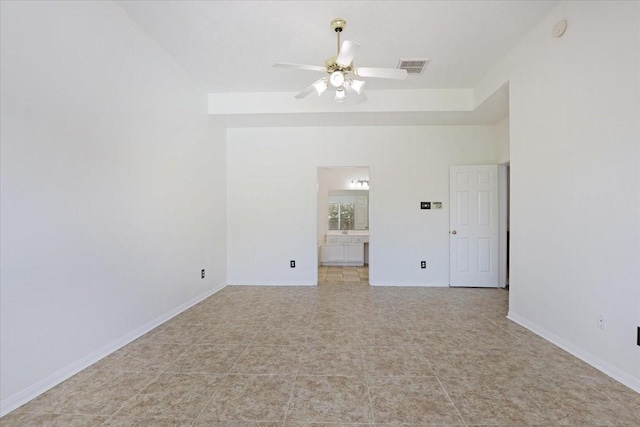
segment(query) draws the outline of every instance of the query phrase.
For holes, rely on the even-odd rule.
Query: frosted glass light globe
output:
[[[330,75],[329,80],[332,86],[337,88],[343,85],[345,78],[343,73],[339,71],[335,71]]]

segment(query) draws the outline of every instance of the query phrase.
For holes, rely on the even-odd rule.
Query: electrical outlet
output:
[[[604,313],[598,313],[597,318],[597,324],[598,328],[603,329],[603,330],[606,329],[606,317]]]
[[[291,260],[290,263],[290,268],[294,268],[296,267],[296,263],[295,260]]]
[[[426,261],[421,261],[421,267],[422,269],[426,269]]]
[[[420,202],[420,209],[431,209],[431,202]]]
[[[205,277],[205,269],[202,269],[201,272],[201,278],[204,279]]]

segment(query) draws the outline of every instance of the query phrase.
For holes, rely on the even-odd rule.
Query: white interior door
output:
[[[499,236],[498,169],[497,165],[481,165],[479,166],[451,166],[450,174],[450,285],[468,287],[499,287]]]

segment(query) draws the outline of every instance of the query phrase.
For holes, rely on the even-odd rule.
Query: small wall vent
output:
[[[430,59],[400,59],[397,68],[406,70],[408,74],[422,74],[428,63]]]

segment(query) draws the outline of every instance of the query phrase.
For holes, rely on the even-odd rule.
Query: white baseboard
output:
[[[177,315],[226,287],[226,285],[220,285],[203,293],[131,332],[73,363],[0,402],[0,418],[21,406],[74,375],[95,363],[129,343],[162,324]]]
[[[635,391],[640,393],[640,379],[634,377],[614,366],[576,346],[541,327],[512,312],[508,312],[507,318],[522,326],[541,337],[573,355],[609,376]]]

